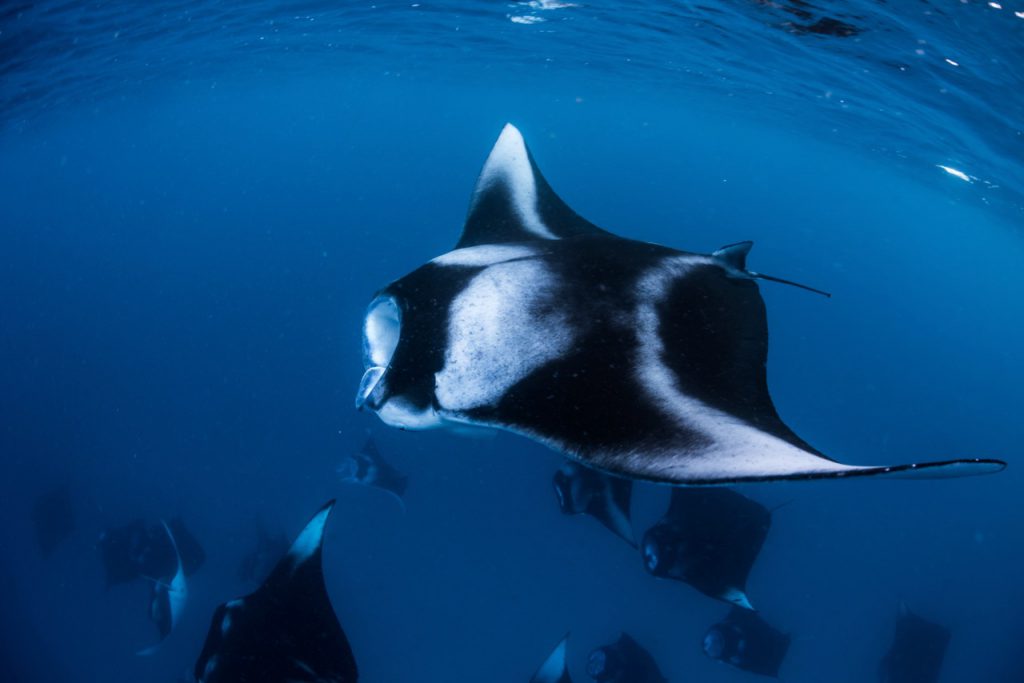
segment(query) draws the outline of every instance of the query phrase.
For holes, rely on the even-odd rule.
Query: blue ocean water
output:
[[[552,187],[582,216],[621,235],[703,253],[738,240],[753,239],[752,268],[831,290],[832,300],[763,282],[770,328],[769,384],[780,413],[795,431],[833,458],[862,464],[995,456],[1011,464],[997,476],[936,481],[839,481],[746,486],[741,492],[779,511],[747,587],[761,613],[794,638],[781,678],[789,683],[874,681],[901,601],[953,631],[941,681],[1024,681],[1021,475],[1024,323],[1024,131],[1024,4],[1009,2],[470,2],[409,3],[11,2],[0,8],[0,489],[1,673],[9,681],[178,681],[192,669],[217,604],[253,589],[235,576],[260,524],[291,537],[325,499],[338,498],[324,556],[329,593],[366,681],[526,681],[563,633],[571,630],[570,667],[579,682],[586,652],[628,631],[651,650],[671,682],[756,680],[703,656],[700,638],[727,609],[684,585],[649,577],[637,553],[591,520],[560,515],[550,483],[559,455],[509,433],[486,439],[392,430],[351,406],[362,368],[360,333],[366,305],[377,289],[454,245],[479,168],[504,123],[516,123]],[[185,618],[153,658],[134,655],[155,638],[143,581],[105,588],[95,542],[104,528],[181,515],[209,556],[192,580]],[[410,479],[405,514],[391,497],[339,483],[334,467],[370,434]],[[45,560],[36,549],[31,512],[37,498],[61,485],[70,491],[76,531]],[[641,484],[634,495],[634,526],[640,533],[662,515],[669,493]]]

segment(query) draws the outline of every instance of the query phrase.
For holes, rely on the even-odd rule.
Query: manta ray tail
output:
[[[828,292],[806,285],[785,279],[748,270],[746,266],[746,259],[753,245],[753,241],[744,241],[738,243],[727,245],[713,252],[712,256],[729,268],[739,272],[751,278],[775,282],[796,287],[830,298],[832,294]]]

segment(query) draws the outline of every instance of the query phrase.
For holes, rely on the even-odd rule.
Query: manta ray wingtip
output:
[[[972,458],[956,460],[920,463],[873,469],[882,469],[881,474],[890,474],[897,478],[954,478],[995,474],[1007,468],[1007,462],[997,459]]]
[[[568,671],[566,661],[566,652],[570,634],[568,631],[545,660],[530,680],[530,683],[572,683]]]
[[[499,137],[503,136],[507,134],[512,135],[517,135],[521,137],[521,133],[518,128],[511,122],[506,122],[503,126]]]

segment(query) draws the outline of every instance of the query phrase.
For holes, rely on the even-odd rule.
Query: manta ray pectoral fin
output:
[[[566,653],[569,634],[567,633],[543,663],[531,679],[529,683],[571,683],[566,664]]]
[[[792,281],[748,270],[746,264],[747,257],[753,245],[753,241],[744,241],[724,246],[713,252],[712,256],[729,270],[752,278],[775,282],[796,287],[831,298],[831,293]]]
[[[387,493],[389,494],[397,500],[400,506],[401,510],[403,514],[407,514],[407,509],[406,504],[403,497],[396,492],[388,489]]]
[[[456,245],[457,249],[479,245],[540,240],[554,240],[589,234],[608,234],[575,213],[552,189],[540,172],[531,155],[519,130],[508,123],[502,131],[484,165],[475,188],[461,238]]]
[[[724,593],[721,597],[722,600],[743,608],[749,610],[753,611],[754,609],[745,592],[735,588],[731,588]]]
[[[387,489],[365,484],[354,479],[343,479],[342,482],[348,484],[380,490],[392,497],[397,501],[403,514],[407,514],[407,509],[403,497],[393,490]]]
[[[292,544],[282,564],[287,560],[294,564],[299,564],[307,561],[315,557],[319,560],[318,556],[322,547],[326,522],[334,506],[336,501],[332,499],[322,507],[309,521]]]
[[[636,549],[637,545],[629,516],[622,510],[611,505],[607,505],[594,512],[593,516],[599,520],[603,525]]]
[[[848,476],[874,476],[885,475],[893,478],[910,479],[932,479],[953,478],[991,474],[999,472],[1006,468],[1007,463],[1001,460],[976,458],[896,465],[892,466],[854,467]]]
[[[608,478],[606,483],[607,489],[603,495],[596,499],[594,509],[590,513],[600,521],[603,525],[636,549],[637,545],[631,522],[630,509],[632,482],[617,478]]]
[[[681,443],[678,448],[639,454],[635,452],[599,454],[589,459],[592,466],[622,476],[664,484],[688,486],[709,486],[782,481],[854,478],[871,476],[910,479],[950,478],[992,474],[1005,469],[1006,463],[999,460],[978,458],[891,465],[850,465],[834,461],[816,452],[753,428],[733,425],[728,429],[710,429],[706,434],[717,441],[707,448],[693,448]]]
[[[820,457],[820,466],[789,467],[766,459],[762,461],[750,460],[740,465],[725,458],[695,466],[692,460],[687,467],[677,472],[664,468],[641,467],[627,471],[616,469],[619,474],[657,483],[687,486],[720,486],[750,483],[871,477],[882,477],[904,479],[933,479],[977,476],[1001,472],[1007,465],[1004,461],[992,459],[971,459],[879,466],[862,466],[846,465]]]

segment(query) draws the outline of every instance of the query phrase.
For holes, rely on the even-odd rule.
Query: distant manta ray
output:
[[[158,627],[160,640],[155,644],[138,651],[136,655],[147,656],[156,653],[160,645],[180,621],[188,595],[184,567],[177,541],[168,524],[162,521],[164,529],[172,544],[176,559],[176,568],[174,574],[166,580],[158,578],[150,578],[153,582],[150,606],[150,617]]]
[[[364,372],[355,404],[375,411],[386,424],[405,429],[496,427],[531,437],[587,465],[622,477],[679,485],[699,485],[880,475],[920,477],[973,475],[1001,471],[1006,464],[997,460],[973,459],[886,466],[852,466],[830,460],[795,434],[779,417],[768,392],[766,370],[768,336],[765,308],[756,279],[785,281],[748,270],[745,263],[752,242],[737,243],[704,255],[618,237],[589,223],[567,206],[543,178],[516,127],[506,125],[484,166],[472,198],[463,233],[454,250],[436,258],[381,290],[370,304],[364,324]]]

